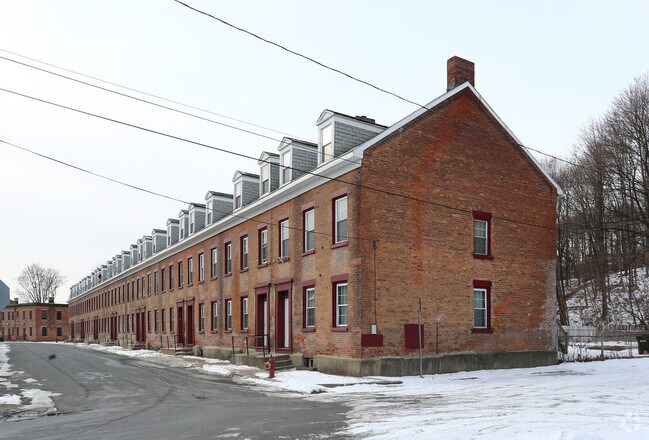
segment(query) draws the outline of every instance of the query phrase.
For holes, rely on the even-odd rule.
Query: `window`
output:
[[[286,183],[290,182],[291,178],[291,152],[292,151],[288,150],[281,155],[282,175],[282,184],[286,184]]]
[[[172,290],[174,285],[174,267],[175,266],[171,265],[169,267],[169,284],[170,290]]]
[[[172,334],[174,331],[174,310],[175,309],[171,308],[169,310],[169,329]]]
[[[181,240],[185,238],[185,220],[184,216],[181,216],[180,219],[180,238]]]
[[[62,321],[62,312],[61,310],[57,310],[56,313],[56,320],[60,321],[61,319]],[[24,311],[23,313],[23,320],[24,318]]]
[[[348,294],[348,286],[347,281],[343,283],[338,283],[334,285],[335,289],[335,327],[342,327],[347,326],[348,322],[347,318]]]
[[[202,253],[200,254],[199,255],[199,282],[203,282],[204,280],[204,272],[205,274],[204,265],[204,254]]]
[[[280,258],[288,258],[290,254],[289,253],[289,234],[290,230],[289,225],[289,220],[287,219],[280,222]]]
[[[152,286],[151,279],[151,274],[148,274],[147,277],[147,295],[151,296],[151,284]]]
[[[259,237],[258,236],[259,246],[259,260],[258,264],[263,265],[268,263],[268,231],[266,226],[258,231]]]
[[[159,275],[158,271],[155,271],[154,274],[154,293],[157,294],[159,290]]]
[[[157,310],[155,310],[155,317],[154,326],[155,332],[158,332],[159,326],[159,311]]]
[[[61,337],[62,335],[62,329],[61,327],[57,327],[56,330],[56,335],[57,337]]]
[[[489,213],[473,211],[473,219],[474,239],[473,252],[474,258],[490,259],[493,258],[491,254],[491,221],[492,215]]]
[[[184,279],[183,281],[184,274],[183,271],[183,266],[182,261],[180,262],[178,262],[178,286],[179,288],[183,286]]]
[[[212,250],[211,248],[211,276],[212,278],[216,278],[218,273],[218,265],[217,267],[218,261],[217,248],[213,248]]]
[[[242,207],[242,182],[240,181],[236,183],[235,182],[234,191],[234,210],[238,209]]]
[[[207,213],[207,217],[206,224],[209,225],[212,223],[212,210],[213,201],[211,200],[209,200],[206,205]]]
[[[163,309],[161,311],[161,331],[164,333],[166,330],[166,311],[167,310]]]
[[[192,285],[193,283],[193,258],[191,257],[189,257],[187,261],[188,261],[188,285]]]
[[[43,337],[47,337],[47,328],[46,326],[42,326],[41,329],[41,336]]]
[[[204,331],[205,317],[205,307],[204,303],[200,303],[202,304],[199,304],[199,323],[198,321],[199,327],[199,331]]]
[[[138,277],[137,282],[137,295],[139,298],[140,294],[140,280]]]
[[[151,332],[152,328],[151,311],[148,311],[147,314],[147,326],[148,332]]]
[[[189,233],[190,235],[194,233],[195,227],[195,212],[193,211],[192,210],[189,214]]]
[[[304,290],[304,303],[305,307],[304,314],[304,327],[309,328],[315,327],[315,287],[305,287]]]
[[[225,271],[226,275],[230,275],[232,272],[232,246],[231,242],[227,242],[225,246],[225,252],[226,256],[225,263]]]
[[[303,213],[303,230],[304,248],[304,252],[309,252],[315,250],[315,228],[314,209],[309,209]]]
[[[231,332],[232,328],[232,301],[231,299],[227,299],[226,301],[225,299],[226,320],[226,330]]]
[[[161,271],[161,289],[163,293],[165,290],[165,268],[162,268]]]
[[[331,123],[322,129],[322,162],[332,159],[334,156],[332,137],[333,131]]]
[[[46,309],[42,309],[41,312],[41,318],[42,320],[46,320],[47,318],[47,311]]]
[[[261,195],[263,195],[269,192],[270,190],[270,165],[267,163],[261,167],[261,171],[260,175],[261,179]]]
[[[248,250],[249,252],[248,243],[248,237],[247,235],[240,237],[241,253],[240,267],[242,271],[243,270],[248,269]]]
[[[345,196],[334,200],[334,243],[339,243],[348,241],[348,227],[347,196]]]
[[[490,317],[490,299],[491,281],[486,281],[474,280],[473,285],[473,332],[491,332]]]
[[[211,309],[212,313],[211,320],[211,330],[213,331],[217,331],[218,327],[218,301],[213,301],[211,304]]]
[[[241,299],[241,326],[242,330],[247,330],[248,328],[248,297],[244,297],[242,298]]]

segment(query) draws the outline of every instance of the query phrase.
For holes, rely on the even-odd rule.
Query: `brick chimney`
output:
[[[473,62],[464,59],[456,56],[454,56],[447,61],[447,92],[467,81],[472,85],[475,86],[475,82],[474,78],[475,74],[475,66]]]

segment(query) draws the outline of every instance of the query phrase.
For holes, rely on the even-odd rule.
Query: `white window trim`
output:
[[[315,328],[315,287],[306,287],[305,290],[305,328]],[[313,296],[313,306],[309,308],[309,293],[312,292]],[[313,322],[309,325],[309,310],[313,310]]]
[[[348,327],[348,307],[349,303],[348,294],[348,283],[346,282],[335,283],[335,307],[336,327]],[[347,291],[346,296],[346,303],[339,303],[339,290],[342,286],[346,287]],[[340,312],[343,307],[345,311],[345,322],[344,325],[341,321],[341,314]]]
[[[487,320],[488,318],[488,313],[487,313],[489,305],[487,303],[488,297],[488,293],[486,288],[473,287],[473,309],[474,313],[473,320],[473,328],[480,329],[488,329],[488,324]],[[484,311],[484,319],[485,325],[481,326],[476,325],[475,313],[477,310]],[[480,308],[476,307],[475,300],[475,296],[477,292],[481,292],[484,296],[484,307]]]
[[[304,232],[303,241],[304,239],[303,246],[303,252],[310,252],[315,250],[315,211],[314,207],[304,211],[303,214],[303,228]],[[311,232],[313,235],[313,244],[312,248],[309,248],[308,239]],[[312,224],[310,229],[309,227],[307,217],[312,216]]]

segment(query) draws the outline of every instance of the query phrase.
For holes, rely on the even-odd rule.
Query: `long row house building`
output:
[[[555,276],[556,200],[561,191],[474,88],[474,64],[455,56],[447,62],[447,92],[391,126],[378,125],[373,119],[325,110],[317,120],[318,144],[285,137],[276,152],[263,152],[258,160],[259,174],[235,171],[233,194],[208,191],[203,202],[191,204],[166,222],[166,229],[153,229],[71,288],[70,315],[72,337],[76,340],[117,342],[161,348],[194,347],[206,355],[228,357],[244,345],[253,353],[260,351],[289,355],[295,365],[312,366],[325,373],[398,375],[419,373],[419,347],[424,373],[477,369],[545,365],[555,362]]]

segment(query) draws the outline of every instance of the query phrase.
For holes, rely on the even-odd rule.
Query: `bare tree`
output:
[[[55,298],[58,288],[65,283],[65,278],[58,270],[51,268],[44,268],[37,264],[33,263],[24,268],[16,280],[18,284],[18,293],[23,301],[34,303],[46,303],[50,297]]]

